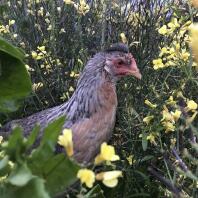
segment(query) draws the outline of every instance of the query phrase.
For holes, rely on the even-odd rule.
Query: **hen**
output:
[[[102,142],[108,141],[114,128],[117,104],[116,85],[116,81],[121,77],[129,75],[132,75],[140,79],[141,75],[137,67],[135,60],[125,44],[117,43],[119,44],[114,44],[108,49],[98,53],[88,61],[78,81],[76,89],[69,101],[61,105],[39,112],[28,117],[19,120],[15,120],[8,123],[1,129],[0,135],[4,135],[9,134],[9,130],[17,124],[23,127],[25,136],[29,134],[36,123],[40,124],[41,128],[41,134],[44,127],[49,123],[61,116],[66,115],[67,119],[64,125],[64,128],[71,128],[73,133],[74,151],[74,158],[79,162],[91,162],[98,152]]]

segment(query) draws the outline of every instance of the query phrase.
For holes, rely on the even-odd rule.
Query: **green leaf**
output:
[[[49,142],[50,141],[53,148],[57,143],[57,140],[60,133],[62,129],[63,125],[65,121],[65,116],[64,116],[62,117],[61,117],[51,123],[44,129],[44,133],[41,143],[41,145],[45,143],[45,142]]]
[[[4,112],[15,111],[18,107],[18,100],[26,96],[31,90],[31,83],[30,78],[23,62],[22,62],[24,58],[24,54],[19,50],[15,47],[10,44],[0,37],[0,94],[1,92],[0,99],[0,111]]]
[[[8,162],[9,162],[9,158],[7,155],[3,157],[4,158],[0,160],[0,177],[6,176],[9,172],[10,170],[10,166]]]
[[[34,174],[40,176],[42,176],[43,173],[45,168],[45,165],[50,158],[53,157],[54,153],[54,149],[51,146],[49,142],[48,142],[36,149],[32,151],[32,153],[28,159],[28,165],[33,173]]]
[[[8,156],[4,156],[4,158],[0,160],[0,171],[6,167],[9,161],[9,160]]]
[[[147,137],[145,133],[142,133],[142,147],[145,152],[147,149],[148,144],[148,140],[145,138]]]
[[[18,198],[28,198],[26,197],[31,198],[50,198],[49,194],[46,192],[44,184],[45,183],[43,179],[35,177],[35,178],[30,181],[27,185],[22,188],[20,188],[16,191],[16,195],[13,197]]]
[[[27,166],[27,165],[24,164],[20,166],[17,165],[8,178],[8,182],[13,185],[16,186],[24,186],[34,177],[31,172]]]
[[[92,188],[84,197],[85,198],[105,198],[105,197],[101,188],[99,184],[98,184]]]
[[[40,145],[37,149],[33,150],[28,160],[29,165],[34,174],[39,175],[41,175],[45,168],[45,165],[50,158],[54,156],[55,149],[55,145],[57,144],[58,135],[59,135],[62,129],[65,119],[64,117],[61,117],[48,125],[44,130],[44,134],[41,141]]]
[[[144,159],[141,159],[141,162],[144,162],[149,160],[155,157],[152,155],[148,155],[142,158]]]
[[[22,129],[19,127],[15,127],[17,128],[14,128],[11,134],[7,144],[6,145],[4,149],[5,149],[5,151],[10,158],[11,161],[16,161],[16,160],[20,161],[21,158],[23,153],[24,153],[25,147],[25,146],[22,133]]]
[[[17,101],[11,100],[5,99],[7,100],[1,99],[0,100],[0,111],[3,112],[8,112],[17,111],[17,110],[19,107],[19,105]]]
[[[1,198],[37,198],[50,198],[49,194],[46,192],[44,184],[45,183],[44,180],[35,176],[24,186],[20,187],[15,187],[11,185],[1,188],[1,186],[0,185],[0,190]]]
[[[53,196],[64,191],[66,188],[72,184],[77,181],[77,176],[76,178],[77,173],[80,168],[80,166],[74,162],[69,159],[65,154],[59,154],[48,160],[48,161],[45,165],[45,169],[44,176],[46,180],[46,189],[51,193],[49,194]]]
[[[11,44],[1,37],[0,38],[0,51],[5,52],[7,54],[8,54],[13,57],[22,61],[23,61],[24,57],[25,59],[24,53],[22,53],[22,51],[15,47]]]
[[[37,136],[40,130],[40,126],[38,125],[36,125],[27,139],[26,145],[26,149],[30,148],[35,142],[37,138]]]

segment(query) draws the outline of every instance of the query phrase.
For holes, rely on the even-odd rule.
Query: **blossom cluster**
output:
[[[166,41],[168,39],[172,39],[173,41],[168,45],[162,46],[164,45],[163,43],[160,49],[160,53],[158,58],[153,60],[153,67],[155,70],[163,68],[175,66],[180,67],[184,64],[188,63],[190,60],[190,55],[188,43],[190,39],[188,32],[192,22],[188,20],[188,21],[184,22],[183,19],[178,19],[174,16],[171,21],[167,25],[163,25],[162,27],[158,29],[158,33],[162,35]],[[197,66],[197,65],[194,61],[193,66]]]
[[[102,181],[105,186],[109,187],[115,187],[118,183],[118,178],[122,176],[122,171],[116,170],[104,172],[102,172],[95,174],[93,170],[85,168],[83,168],[79,170],[77,174],[77,178],[79,178],[82,184],[85,184],[88,188],[92,188],[95,181],[95,180]],[[107,145],[106,141],[101,146],[101,148],[100,153],[96,156],[94,164],[97,165],[106,162],[116,161],[120,159],[118,155],[115,154],[115,150],[113,146]],[[63,129],[63,134],[58,137],[58,142],[60,145],[64,147],[66,152],[69,157],[72,157],[74,153],[73,149],[72,134],[72,130],[70,129]]]
[[[186,124],[187,126],[193,122],[197,115],[198,104],[194,101],[184,97],[180,91],[179,93],[177,93],[177,98],[175,98],[172,95],[167,99],[159,116],[158,114],[154,115],[150,114],[145,117],[144,117],[143,121],[146,125],[150,125],[152,121],[154,122],[157,118],[161,117],[159,124],[158,122],[159,127],[157,128],[161,128],[162,125],[164,133],[168,133],[176,131],[179,127],[179,124],[177,127],[178,120],[182,118],[182,115],[185,120],[186,120]],[[159,135],[157,134],[159,133],[151,131],[147,136],[147,140],[149,140],[152,144],[156,144],[155,138]],[[147,99],[146,98],[145,103],[145,104],[151,108],[156,108],[159,106],[156,104],[154,104]],[[178,98],[181,98],[182,96],[182,100],[186,101],[186,106],[184,107],[179,106],[178,102]]]

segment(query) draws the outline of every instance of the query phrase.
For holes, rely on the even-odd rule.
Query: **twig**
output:
[[[181,190],[175,187],[170,181],[163,177],[163,175],[162,175],[156,171],[151,167],[148,167],[148,170],[152,175],[156,177],[156,179],[166,186],[170,192],[171,191],[177,198],[180,198],[181,196]]]
[[[183,171],[187,172],[188,171],[188,167],[186,165],[180,157],[177,152],[175,148],[173,148],[172,151],[173,154],[176,158],[178,162],[180,167],[181,167]]]

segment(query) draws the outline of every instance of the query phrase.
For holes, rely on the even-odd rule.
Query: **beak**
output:
[[[141,73],[140,72],[138,68],[136,71],[130,70],[129,73],[139,79],[143,78],[142,77]]]
[[[132,62],[131,63],[129,71],[128,69],[129,74],[133,75],[134,76],[139,79],[143,78],[142,77],[142,76],[137,66],[136,62],[134,58],[132,58]]]

